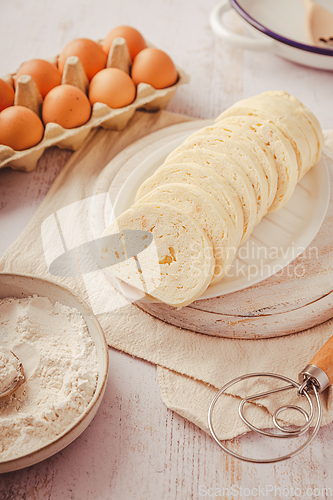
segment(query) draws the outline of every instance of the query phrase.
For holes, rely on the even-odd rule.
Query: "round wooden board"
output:
[[[247,289],[210,299],[199,300],[188,306],[178,310],[167,305],[144,298],[134,303],[148,313],[170,324],[197,332],[222,337],[251,339],[281,336],[307,329],[323,322],[333,317],[333,160],[324,154],[330,174],[331,198],[326,217],[317,235],[305,252],[277,274]],[[105,167],[96,184],[96,194],[108,192],[111,205],[115,200],[120,188],[125,180],[141,161],[169,141],[171,136],[188,130],[190,134],[194,129],[207,124],[207,120],[187,122],[171,126],[141,139],[124,150]],[[104,217],[106,207],[100,207],[95,216]]]

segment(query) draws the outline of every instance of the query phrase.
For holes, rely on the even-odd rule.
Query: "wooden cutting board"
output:
[[[243,290],[214,298],[197,301],[190,305],[179,310],[164,304],[145,299],[136,302],[136,305],[148,313],[168,323],[197,332],[216,336],[249,339],[282,336],[312,327],[333,317],[333,160],[324,154],[330,172],[331,198],[326,217],[317,235],[305,252],[277,274],[255,285]],[[115,201],[119,189],[132,171],[149,155],[168,142],[174,134],[204,126],[208,122],[201,120],[174,125],[143,138],[122,151],[104,170],[96,183],[96,194],[108,191],[111,203]],[[119,171],[114,178],[115,168]]]

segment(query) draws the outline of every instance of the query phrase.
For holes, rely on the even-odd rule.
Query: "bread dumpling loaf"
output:
[[[152,176],[145,180],[138,190],[135,204],[106,229],[104,235],[127,229],[139,229],[152,231],[154,242],[138,255],[136,262],[133,258],[109,268],[114,275],[138,288],[156,299],[176,307],[187,305],[197,299],[209,285],[222,279],[230,268],[238,246],[248,238],[254,228],[268,212],[272,212],[285,205],[292,195],[297,183],[320,158],[324,142],[321,127],[313,113],[296,98],[283,91],[271,91],[239,101],[222,113],[211,126],[206,126],[188,137],[168,155]]]

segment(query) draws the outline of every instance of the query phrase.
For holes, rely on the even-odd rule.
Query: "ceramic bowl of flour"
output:
[[[14,399],[0,404],[0,432],[1,436],[0,463],[0,474],[30,466],[50,457],[64,448],[77,438],[86,428],[95,416],[102,399],[106,386],[108,371],[108,349],[103,332],[96,318],[88,306],[68,290],[54,283],[31,276],[0,273],[0,342],[7,347],[17,351],[25,369],[28,381],[15,394]],[[30,407],[35,397],[38,402],[38,411],[35,415]],[[17,442],[9,442],[13,433],[17,435]],[[36,440],[32,447],[29,443],[32,438]],[[13,327],[14,315],[17,327]],[[49,401],[50,394],[56,399]],[[6,439],[9,445],[6,450]]]

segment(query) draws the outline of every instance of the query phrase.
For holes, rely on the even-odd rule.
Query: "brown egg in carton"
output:
[[[80,148],[92,129],[98,127],[115,130],[123,130],[138,108],[153,111],[165,108],[173,97],[179,85],[189,82],[189,76],[180,68],[176,66],[178,74],[178,81],[172,86],[158,90],[145,83],[140,83],[137,87],[136,98],[131,104],[122,108],[113,109],[102,103],[95,103],[92,107],[92,113],[88,122],[81,126],[71,129],[66,129],[55,123],[48,123],[45,128],[43,139],[35,146],[23,151],[16,151],[7,146],[0,145],[0,168],[8,166],[15,170],[31,171],[35,168],[45,149],[52,146],[56,146],[62,149],[76,150]],[[23,75],[18,78],[16,85],[14,105],[24,106],[32,110],[41,118],[43,100],[32,78],[28,75]],[[62,84],[70,84],[76,86],[87,95],[89,83],[80,60],[75,55],[67,58],[62,77]],[[106,67],[118,68],[130,74],[131,60],[125,38],[115,38],[110,49]],[[1,77],[12,86],[14,74]],[[56,65],[58,57],[47,60]],[[152,46],[148,42],[146,46]]]

